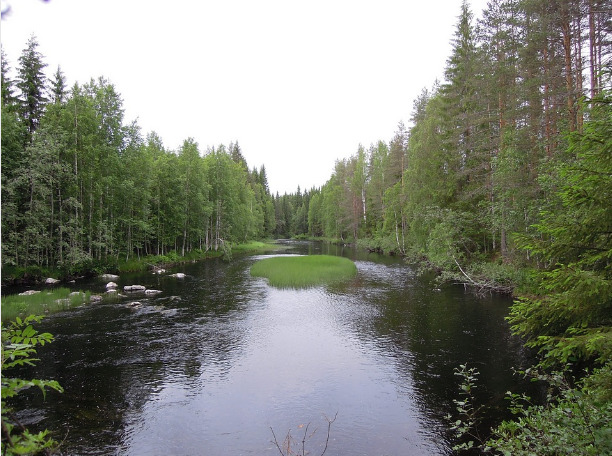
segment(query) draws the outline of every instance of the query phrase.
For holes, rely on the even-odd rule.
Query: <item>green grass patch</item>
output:
[[[349,279],[356,275],[357,269],[354,263],[349,259],[342,257],[323,255],[311,255],[307,256],[281,256],[262,259],[251,266],[251,275],[255,277],[263,277],[268,279],[270,285],[281,288],[304,288]]]
[[[90,296],[90,292],[80,292],[71,295],[71,290],[66,288],[58,288],[53,290],[45,291],[30,295],[11,295],[3,296],[1,300],[1,317],[2,321],[8,321],[13,320],[17,317],[24,317],[30,315],[43,315],[49,313],[65,310],[82,304],[89,301]]]

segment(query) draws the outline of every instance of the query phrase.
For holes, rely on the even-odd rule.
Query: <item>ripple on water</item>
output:
[[[54,423],[70,430],[65,445],[69,454],[163,455],[168,454],[277,454],[270,429],[282,440],[289,430],[297,440],[308,423],[319,430],[308,443],[312,454],[320,454],[325,441],[328,418],[339,412],[332,428],[328,454],[393,454],[438,455],[449,454],[445,423],[440,417],[454,406],[448,393],[456,388],[452,369],[457,363],[475,359],[499,373],[518,358],[513,346],[509,350],[503,311],[496,311],[495,302],[482,303],[458,290],[444,288],[433,294],[431,284],[416,278],[410,268],[400,263],[388,265],[357,259],[358,276],[346,282],[300,290],[281,290],[267,286],[267,281],[250,277],[248,268],[259,256],[239,259],[230,264],[213,261],[184,266],[190,280],[181,281],[157,278],[165,294],[156,298],[142,297],[142,306],[135,310],[126,308],[123,302],[90,306],[49,318],[49,330],[58,340],[40,353],[52,360],[40,364],[50,368],[40,376],[59,379],[67,392],[30,409],[40,410],[41,424],[53,429]],[[484,376],[483,390],[506,391],[511,385],[494,385]],[[145,283],[148,276],[129,280]]]

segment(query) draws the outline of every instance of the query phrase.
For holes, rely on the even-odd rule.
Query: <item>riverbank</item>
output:
[[[32,290],[14,295],[9,295],[2,297],[2,309],[1,318],[2,322],[7,322],[13,320],[17,317],[25,318],[29,315],[44,315],[58,312],[94,301],[90,292],[74,291],[64,287],[47,290]]]
[[[333,248],[317,243],[280,241],[291,255],[322,255],[349,256],[358,266],[357,278],[336,285],[302,289],[277,289],[250,277],[250,267],[263,256],[234,257],[232,264],[217,260],[183,264],[159,276],[148,272],[119,275],[118,290],[127,296],[114,302],[86,305],[45,320],[41,328],[57,336],[57,343],[44,347],[36,375],[58,380],[68,393],[28,406],[29,413],[44,413],[48,418],[39,425],[49,429],[71,428],[63,450],[73,454],[116,450],[118,440],[129,431],[138,438],[122,442],[121,452],[147,453],[146,444],[159,434],[154,446],[171,452],[179,445],[156,426],[171,412],[179,426],[195,414],[206,422],[185,452],[196,453],[203,438],[218,455],[247,450],[264,455],[269,447],[268,437],[261,435],[261,420],[268,420],[275,432],[297,427],[303,420],[325,419],[319,414],[345,416],[346,433],[331,435],[338,452],[349,454],[356,442],[370,453],[410,453],[416,443],[438,442],[437,436],[419,432],[419,427],[442,403],[454,408],[447,397],[457,382],[451,361],[469,359],[487,366],[494,374],[507,372],[522,359],[522,352],[507,343],[507,325],[502,321],[509,301],[497,295],[484,300],[465,294],[460,287],[433,288],[428,277],[414,277],[413,270],[398,260],[360,250]],[[484,376],[480,390],[495,391],[499,402],[515,382],[508,377],[499,385],[499,375]],[[134,284],[157,288],[164,293],[148,297],[142,292],[124,293],[123,286]],[[157,391],[177,387],[180,394],[198,392],[185,404]],[[102,291],[110,278],[91,280],[89,289]],[[243,421],[227,411],[233,408],[238,397]],[[415,396],[407,377],[414,374],[419,396]],[[123,403],[129,403],[134,412],[114,413]],[[236,428],[241,441],[222,433]],[[143,415],[141,402],[156,406]],[[184,280],[167,277],[178,271],[185,273]],[[288,405],[280,408],[270,403],[269,397]],[[128,386],[136,384],[142,393],[135,396]],[[419,454],[438,454],[435,446]],[[405,439],[404,429],[411,429],[410,442]],[[422,416],[405,412],[419,409]],[[215,391],[213,402],[206,392]],[[442,358],[430,359],[434,351]]]
[[[453,257],[446,258],[441,262],[421,254],[399,251],[396,243],[384,242],[380,239],[364,238],[354,241],[349,240],[318,237],[297,236],[293,239],[316,241],[330,244],[354,247],[366,250],[371,253],[401,257],[419,273],[436,273],[439,284],[448,283],[454,283],[461,284],[479,294],[494,292],[513,296],[532,293],[535,287],[534,282],[534,270],[526,266],[502,261],[499,257],[463,259],[460,261]]]
[[[98,295],[93,295],[88,291],[75,291],[60,285],[67,284],[73,282],[78,278],[92,277],[104,274],[118,274],[151,271],[159,274],[166,269],[177,265],[234,255],[250,254],[282,249],[283,246],[267,241],[252,241],[216,251],[193,251],[182,257],[173,252],[166,255],[147,256],[110,266],[93,268],[83,271],[76,278],[73,274],[61,275],[63,271],[38,268],[32,272],[23,275],[17,280],[5,284],[6,277],[3,270],[3,286],[26,287],[32,288],[22,292],[10,294],[2,297],[2,321],[7,321],[13,319],[17,316],[26,316],[31,314],[42,315],[58,312],[96,300],[104,299]],[[114,299],[113,295],[107,299]],[[49,278],[54,279],[48,283]]]
[[[215,258],[224,258],[231,259],[231,255],[268,251],[283,248],[270,240],[264,241],[253,241],[233,245],[228,243],[216,250],[194,250],[182,256],[174,250],[163,255],[152,255],[122,260],[115,258],[100,260],[92,260],[75,265],[63,267],[46,267],[34,266],[25,268],[6,265],[2,267],[1,281],[3,287],[11,287],[42,286],[49,277],[55,283],[68,283],[79,278],[91,277],[107,273],[118,274],[129,272],[145,271],[149,269],[156,270],[172,267],[176,265]]]

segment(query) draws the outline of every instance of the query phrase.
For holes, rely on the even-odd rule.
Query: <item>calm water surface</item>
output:
[[[327,418],[338,417],[332,425],[327,455],[450,455],[449,430],[444,416],[453,410],[459,381],[452,369],[466,362],[480,371],[479,399],[487,408],[487,425],[501,420],[505,390],[521,388],[511,369],[525,362],[520,342],[511,337],[504,319],[511,300],[497,296],[478,298],[457,285],[438,288],[432,281],[416,277],[411,269],[399,260],[351,250],[296,242],[287,253],[326,253],[346,255],[357,262],[357,278],[343,284],[300,290],[282,290],[268,286],[266,280],[249,277],[249,266],[262,256],[242,257],[229,264],[214,260],[183,266],[175,270],[189,275],[184,279],[144,274],[120,277],[119,285],[141,284],[164,291],[156,297],[137,295],[111,303],[90,305],[46,318],[43,329],[56,335],[56,342],[39,350],[41,361],[31,375],[58,380],[65,389],[64,395],[50,393],[44,403],[36,391],[24,398],[22,418],[32,426],[60,430],[64,453],[72,455],[277,455],[272,430],[281,443],[290,431],[297,445],[309,423],[307,450],[319,455],[326,444]],[[104,291],[104,280],[75,284],[79,288]],[[141,307],[130,307],[132,301],[140,301]]]

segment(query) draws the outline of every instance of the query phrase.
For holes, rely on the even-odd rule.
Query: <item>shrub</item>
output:
[[[513,402],[513,411],[520,416],[515,420],[503,422],[494,432],[494,437],[488,442],[486,448],[498,451],[505,455],[524,456],[536,454],[542,456],[595,456],[612,454],[612,400],[610,387],[612,382],[612,363],[587,377],[578,388],[572,387],[562,373],[537,377],[547,381],[559,395],[549,395],[547,403],[543,405],[525,405],[523,398],[509,393],[509,397]]]
[[[48,333],[40,333],[32,327],[33,322],[39,323],[43,317],[31,315],[23,320],[18,317],[6,327],[2,324],[1,357],[2,367],[1,371],[2,413],[2,455],[11,455],[36,454],[44,450],[47,451],[57,446],[57,442],[50,438],[47,430],[35,434],[31,433],[15,419],[13,410],[4,400],[15,396],[25,389],[32,387],[39,387],[44,397],[48,388],[62,393],[64,391],[57,381],[36,379],[26,380],[7,376],[6,372],[17,366],[34,365],[37,345],[44,345],[53,341],[53,336]]]

